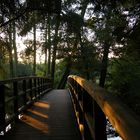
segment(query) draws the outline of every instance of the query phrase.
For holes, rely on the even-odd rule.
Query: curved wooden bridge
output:
[[[28,77],[18,78],[2,81],[0,81],[0,134],[1,132],[0,140],[3,139],[20,140],[24,139],[31,140],[72,140],[106,140],[106,117],[109,120],[121,137],[125,140],[140,140],[140,134],[139,132],[140,128],[140,119],[123,104],[117,99],[103,89],[84,79],[80,77],[76,76],[68,76],[68,82],[69,90],[53,90],[52,87],[51,80],[46,78],[38,77]]]

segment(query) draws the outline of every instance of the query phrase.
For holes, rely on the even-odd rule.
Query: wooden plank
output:
[[[31,108],[26,111],[21,118],[16,124],[15,128],[11,131],[5,136],[6,139],[15,140],[47,140],[81,140],[81,136],[77,125],[76,118],[74,112],[73,106],[70,97],[69,92],[66,90],[53,90],[43,96],[39,101],[35,102]]]

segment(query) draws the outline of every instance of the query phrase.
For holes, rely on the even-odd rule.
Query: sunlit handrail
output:
[[[38,99],[40,96],[52,89],[52,80],[46,77],[29,76],[27,77],[20,77],[4,80],[0,81],[0,133],[5,133],[6,129],[6,127],[17,119],[18,119],[18,115],[26,109],[28,108],[28,106]],[[7,118],[6,106],[10,103],[12,103],[11,107],[12,109],[12,114],[8,117]],[[10,93],[11,94],[7,95],[9,91]]]
[[[82,115],[86,116],[86,112],[85,114],[83,109],[84,107],[83,101],[84,103],[84,94],[87,94],[97,103],[112,125],[121,137],[124,140],[140,140],[140,118],[125,105],[116,97],[115,97],[104,89],[78,76],[72,75],[71,74],[68,78],[68,84],[73,97],[76,98],[77,101],[83,112]],[[89,128],[90,132],[91,131],[93,130]],[[84,89],[84,93],[83,92]]]

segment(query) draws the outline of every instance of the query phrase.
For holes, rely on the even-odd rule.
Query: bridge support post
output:
[[[35,78],[34,80],[34,100],[38,99],[37,98],[37,82]]]
[[[33,93],[32,88],[32,79],[29,79],[29,83],[30,91],[30,99],[32,103],[33,97],[32,91]]]
[[[83,94],[83,107],[84,117],[85,115],[84,120],[84,139],[87,140],[96,140],[95,137],[95,131],[94,116],[94,106],[92,98],[90,97],[86,91],[84,91]],[[92,132],[89,127],[89,126],[90,122],[92,124],[91,126],[93,130]]]
[[[94,118],[95,122],[95,140],[107,140],[106,129],[106,118],[104,114],[96,102],[94,100],[94,114],[95,120]]]
[[[3,135],[4,135],[5,131],[5,124],[6,126],[5,121],[5,86],[4,85],[0,85],[0,134]]]
[[[14,103],[14,110],[15,118],[18,119],[18,82],[16,80],[13,84],[13,93],[15,98]]]
[[[38,88],[37,93],[37,97],[40,98],[40,78],[38,78],[37,81],[37,88],[38,86],[37,90]]]
[[[24,96],[23,94],[24,104],[25,108],[27,104],[27,99],[26,90],[27,86],[26,88],[26,80],[23,80],[23,88]]]

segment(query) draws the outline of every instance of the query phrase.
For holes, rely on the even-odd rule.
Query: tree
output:
[[[55,33],[54,37],[53,48],[52,61],[51,75],[51,77],[53,80],[54,81],[55,68],[56,54],[57,47],[58,43],[58,33],[60,22],[60,15],[61,14],[57,15],[56,20]]]
[[[33,70],[33,75],[36,75],[36,15],[34,11],[33,15],[34,19],[33,23],[34,21],[33,25],[34,23],[33,28],[33,38],[35,39],[33,39],[34,53],[34,57]]]

